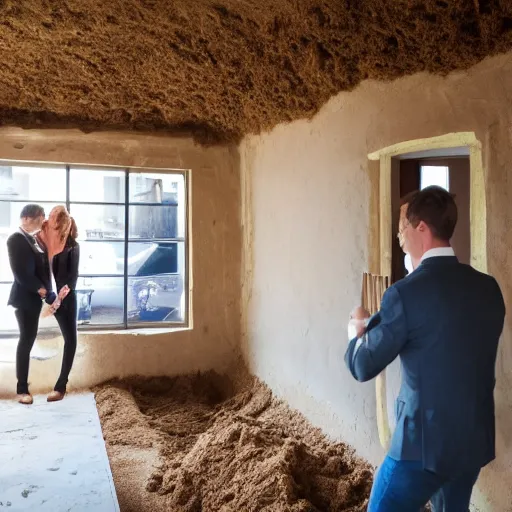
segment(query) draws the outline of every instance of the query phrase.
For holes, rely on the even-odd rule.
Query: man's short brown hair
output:
[[[45,213],[43,207],[37,204],[26,204],[22,209],[20,213],[20,219],[27,218],[32,219],[36,219],[41,216],[45,217]]]
[[[412,194],[411,198],[402,204],[408,204],[406,216],[407,220],[415,227],[422,221],[429,226],[434,237],[447,242],[452,238],[458,218],[457,207],[454,200],[455,196],[439,186],[430,186]]]
[[[400,198],[400,207],[409,204],[418,192],[418,190],[414,190],[414,191],[408,193]]]

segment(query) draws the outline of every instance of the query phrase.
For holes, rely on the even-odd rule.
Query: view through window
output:
[[[420,176],[420,189],[423,189],[429,186],[437,185],[449,191],[449,167],[445,166],[435,166],[421,165]]]
[[[140,326],[167,323],[183,323],[187,321],[186,301],[187,227],[186,181],[184,172],[155,173],[109,168],[87,168],[75,166],[20,165],[0,162],[0,332],[5,333],[18,331],[13,309],[6,305],[13,278],[9,264],[6,243],[8,236],[19,228],[19,216],[23,206],[29,203],[41,204],[47,216],[55,205],[65,205],[75,219],[79,230],[80,258],[79,279],[77,284],[78,318],[79,326],[130,328]],[[52,318],[41,321],[40,328],[56,327],[56,321]]]

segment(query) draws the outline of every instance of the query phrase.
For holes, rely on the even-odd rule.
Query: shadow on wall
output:
[[[496,413],[496,460],[483,470],[479,479],[474,497],[479,499],[475,503],[485,510],[484,504],[490,503],[488,510],[508,512],[512,511],[512,370],[510,363],[512,359],[512,253],[510,239],[510,226],[512,222],[511,190],[509,178],[512,150],[510,135],[510,120],[506,121],[498,117],[496,121],[489,124],[483,149],[484,164],[486,172],[486,199],[489,213],[487,227],[487,248],[489,260],[489,273],[497,278],[502,291],[507,309],[503,334],[499,348],[496,372],[495,407]],[[499,502],[504,508],[493,508],[497,500],[499,496]]]
[[[512,477],[510,473],[512,456],[512,429],[510,425],[510,417],[512,413],[512,379],[510,373],[510,369],[505,366],[505,362],[511,360],[512,354],[512,317],[510,313],[506,318],[504,332],[500,345],[496,373],[495,405],[496,425],[496,459],[481,472],[473,497],[473,501],[485,510],[484,505],[497,496],[501,496],[501,502],[510,504],[503,512],[512,512]],[[506,304],[512,304],[512,291],[507,290],[502,284],[502,290]],[[488,508],[493,511],[499,509]]]

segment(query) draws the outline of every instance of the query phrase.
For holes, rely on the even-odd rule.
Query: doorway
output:
[[[369,160],[376,163],[369,168],[378,172],[373,184],[374,196],[378,204],[378,214],[371,217],[370,228],[370,272],[384,276],[392,276],[393,245],[397,240],[396,235],[399,209],[394,209],[393,205],[399,203],[400,193],[400,163],[409,160],[425,161],[431,168],[436,163],[445,163],[453,158],[468,159],[470,169],[465,173],[469,187],[468,197],[470,258],[469,263],[480,272],[487,272],[487,239],[486,220],[487,216],[484,173],[481,144],[473,132],[457,132],[429,138],[405,141],[383,148],[368,155]],[[387,449],[389,445],[394,417],[394,399],[398,394],[400,375],[395,363],[395,368],[388,368],[377,377],[376,384],[376,414],[379,438],[383,447]],[[403,194],[407,193],[407,188],[418,189],[421,185],[421,170],[411,164],[403,164],[404,166],[411,165],[415,171],[408,174],[404,171],[403,176]],[[399,249],[401,257],[401,265],[403,265],[403,252]],[[451,185],[449,176],[448,187],[453,187],[458,184]],[[425,173],[424,184],[428,180]],[[457,174],[452,171],[452,178]],[[461,229],[463,222],[459,220]]]
[[[471,255],[470,214],[470,168],[469,149],[465,147],[440,150],[433,150],[416,153],[403,154],[393,158],[391,167],[393,227],[392,254],[392,283],[402,279],[407,273],[404,264],[404,254],[400,246],[396,235],[400,210],[400,198],[411,192],[433,185],[441,186],[454,195],[458,210],[458,222],[451,243],[456,255],[461,263],[470,264]]]

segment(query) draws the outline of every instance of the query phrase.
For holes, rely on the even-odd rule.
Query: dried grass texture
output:
[[[329,442],[319,430],[312,427],[299,413],[292,411],[282,402],[275,399],[267,386],[253,378],[243,390],[233,394],[230,383],[213,373],[170,379],[139,379],[108,383],[96,389],[96,399],[122,512],[140,509],[148,502],[148,509],[186,512],[285,511],[332,511],[365,512],[372,481],[372,468],[355,456],[352,450],[343,444]],[[142,480],[138,465],[145,458],[144,453],[153,454],[153,469]],[[133,460],[132,471],[127,470]]]
[[[312,116],[329,97],[343,90],[349,90],[366,78],[387,80],[420,71],[444,74],[452,70],[467,68],[487,56],[512,49],[512,2],[508,0],[249,0],[66,0],[53,2],[38,0],[0,0],[0,123],[26,127],[75,126],[84,130],[113,129],[161,130],[191,133],[203,143],[238,142],[243,135],[269,129],[279,123]]]

